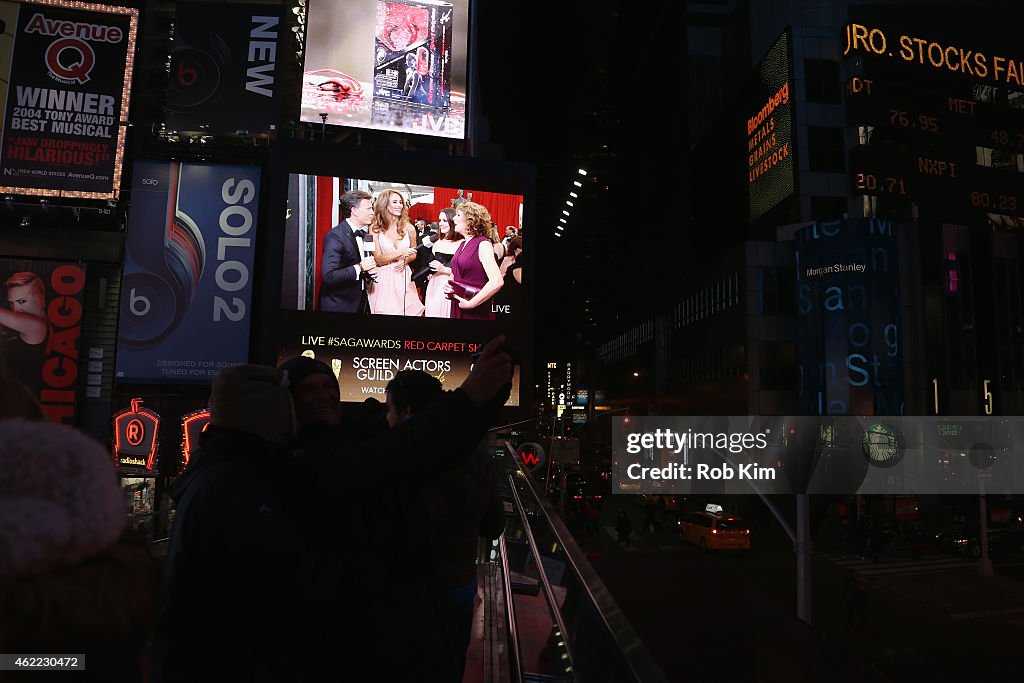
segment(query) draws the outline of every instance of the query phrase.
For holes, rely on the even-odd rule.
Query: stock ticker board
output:
[[[844,95],[847,123],[858,128],[858,144],[850,151],[850,181],[855,194],[876,198],[879,211],[908,218],[912,201],[932,207],[945,219],[976,221],[979,217],[1016,227],[1024,225],[1024,124],[1024,64],[1015,56],[1022,51],[1014,45],[1003,45],[966,27],[911,31],[886,25],[884,18],[846,25],[842,42],[843,54],[848,64]]]

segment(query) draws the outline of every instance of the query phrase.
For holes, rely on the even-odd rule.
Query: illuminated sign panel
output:
[[[131,402],[131,407],[116,414],[114,418],[114,460],[119,470],[135,472],[139,471],[152,472],[155,464],[160,420],[159,415],[150,409],[142,407],[143,400],[135,397]]]
[[[849,155],[851,183],[854,193],[876,198],[879,209],[897,216],[912,217],[911,201],[939,208],[942,218],[969,223],[982,219],[994,224],[1019,224],[1024,213],[1024,191],[1019,180],[1019,156],[1024,147],[1024,96],[1020,93],[1024,72],[1016,40],[991,31],[987,22],[959,16],[953,23],[938,15],[926,20],[893,10],[859,8],[841,35],[841,45],[851,73],[845,88],[847,122],[860,125],[860,144]]]
[[[141,161],[135,163],[121,297],[116,376],[119,381],[152,382],[208,383],[221,368],[248,362],[252,276],[260,185],[260,167]]]
[[[0,3],[0,11],[14,39],[0,41],[0,63],[8,65],[0,153],[0,191],[7,193],[97,199],[117,198],[119,192],[125,133],[136,42],[138,10],[80,2],[52,0],[44,3]]]
[[[520,387],[531,389],[533,338],[532,216],[533,168],[522,165],[488,161],[391,153],[382,150],[326,149],[320,144],[295,143],[278,146],[272,166],[273,214],[280,217],[260,268],[280,286],[280,299],[266,301],[255,353],[275,357],[278,364],[300,353],[324,361],[337,375],[342,401],[383,400],[387,383],[401,370],[421,370],[438,377],[446,388],[455,388],[468,376],[474,356],[489,339],[501,334],[521,358],[520,372],[515,373],[509,406],[521,406]],[[520,227],[524,245],[513,263],[481,228],[490,224]],[[428,223],[422,233],[414,224],[418,218]],[[524,275],[515,278],[513,267],[522,268]]]
[[[353,0],[310,4],[308,12],[300,121],[322,124],[337,125],[460,139],[465,136],[469,21],[469,0]]]
[[[748,191],[751,221],[755,220],[793,194],[795,190],[795,170],[793,144],[793,95],[790,78],[789,35],[784,33],[766,55],[758,68],[752,90],[752,105],[746,121]]]
[[[439,378],[447,386],[456,387],[469,373],[472,357],[491,330],[517,329],[529,314],[522,282],[506,277],[495,294],[470,309],[445,297],[444,284],[454,282],[456,264],[465,264],[483,278],[466,284],[482,286],[486,279],[479,253],[482,243],[491,251],[491,265],[501,274],[490,240],[442,239],[436,235],[426,247],[422,236],[406,234],[399,243],[405,250],[416,244],[416,257],[409,265],[381,265],[374,274],[355,280],[354,265],[380,246],[379,257],[385,259],[397,247],[384,235],[370,231],[358,238],[338,214],[340,194],[349,190],[361,190],[373,197],[372,204],[398,194],[410,219],[423,218],[430,222],[437,222],[446,209],[454,216],[464,196],[472,197],[473,204],[485,207],[496,225],[518,225],[524,196],[474,188],[470,191],[436,185],[413,185],[397,179],[383,181],[293,174],[289,175],[296,204],[285,224],[286,244],[282,291],[284,311],[279,361],[304,352],[331,364],[339,380],[344,401],[361,401],[370,396],[383,397],[385,385],[402,369],[421,369]],[[518,377],[510,404],[518,406]],[[443,221],[440,230],[456,230]],[[442,265],[435,274],[431,266],[435,261]],[[410,222],[408,232],[416,232]]]
[[[0,375],[5,365],[7,375],[21,382],[39,401],[50,420],[67,425],[74,425],[79,368],[79,341],[81,333],[86,277],[85,265],[79,264],[25,260],[0,259],[0,282],[6,285],[5,304],[0,309]]]
[[[800,413],[806,415],[903,415],[902,347],[899,284],[898,230],[893,221],[876,219],[852,219],[818,222],[797,232],[796,249],[797,290],[796,295]]]
[[[210,418],[210,414],[209,410],[205,408],[185,415],[182,419],[182,432],[183,436],[182,443],[182,470],[188,465],[199,444],[200,435],[204,432],[209,424]]]
[[[175,9],[175,28],[166,101],[167,124],[172,130],[195,131],[213,135],[232,134],[241,131],[251,135],[268,134],[277,122],[276,90],[277,84],[278,37],[281,23],[279,9],[266,4],[245,4],[202,2],[178,2]]]
[[[1005,86],[1024,87],[1024,60],[1012,55],[1000,54],[977,44],[963,45],[947,44],[934,36],[920,35],[909,35],[886,26],[874,26],[851,22],[843,28],[843,57],[849,57],[857,54],[889,60],[894,60],[947,74],[961,75],[976,80]]]

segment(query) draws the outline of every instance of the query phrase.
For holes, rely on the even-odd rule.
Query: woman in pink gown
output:
[[[397,190],[389,189],[382,192],[377,199],[370,228],[375,244],[374,258],[378,266],[376,280],[367,291],[371,314],[422,316],[425,308],[412,281],[410,263],[416,259],[416,238],[414,225],[409,221],[405,199]]]
[[[438,219],[438,228],[439,238],[433,247],[434,260],[430,264],[432,271],[426,289],[425,297],[426,317],[450,318],[451,300],[447,298],[444,289],[449,280],[451,273],[450,262],[455,252],[463,239],[463,235],[457,232],[454,228],[455,209],[446,208],[441,210]]]

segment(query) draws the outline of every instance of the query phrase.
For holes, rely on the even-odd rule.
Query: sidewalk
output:
[[[887,574],[883,570],[857,577],[864,594],[863,609],[851,622],[848,594],[837,600],[839,591],[821,592],[817,586],[845,584],[851,570],[820,557],[814,566],[815,595],[825,597],[815,603],[815,624],[827,638],[866,655],[871,661],[880,680],[904,681],[988,680],[1024,665],[1024,653],[1020,645],[1024,636],[1024,582],[1001,576],[982,577],[975,565],[934,572],[903,573],[898,569],[905,559],[898,553],[873,564],[879,568],[892,566],[895,570]]]

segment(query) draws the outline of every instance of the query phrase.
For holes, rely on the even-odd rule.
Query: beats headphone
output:
[[[206,250],[202,234],[192,218],[178,208],[180,163],[175,162],[172,168],[167,196],[167,211],[162,227],[163,237],[161,249],[144,249],[143,253],[131,252],[131,257],[143,271],[125,275],[121,285],[122,302],[118,341],[129,349],[142,350],[156,346],[177,329],[185,315],[198,287],[206,260]]]

